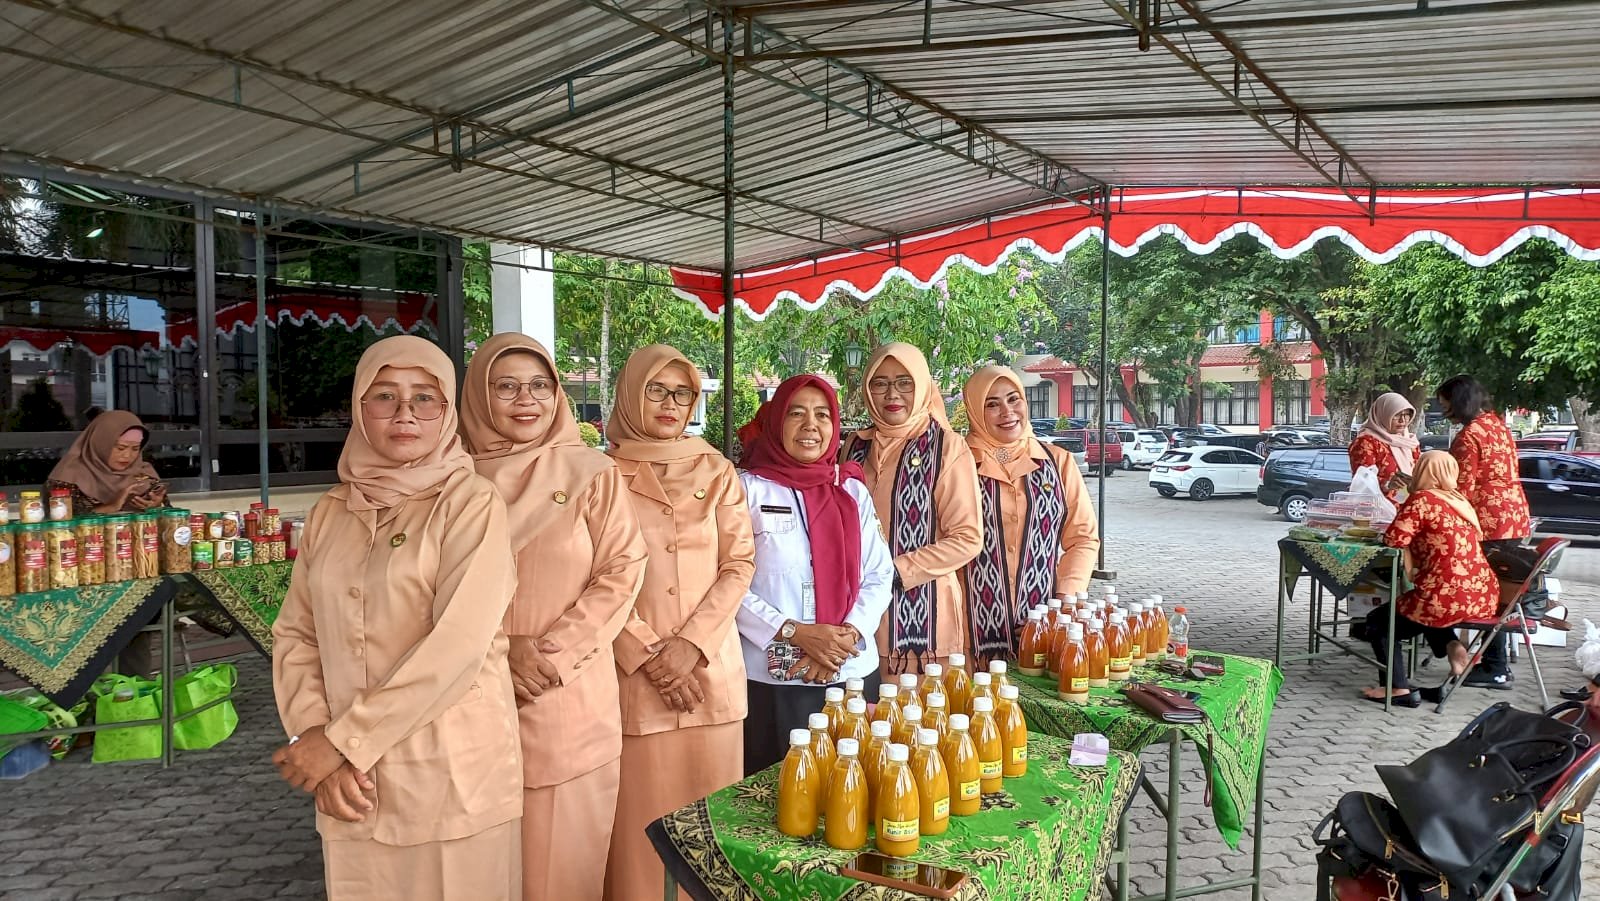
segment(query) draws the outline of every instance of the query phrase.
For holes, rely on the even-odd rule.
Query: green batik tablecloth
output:
[[[1195,744],[1213,779],[1212,809],[1218,830],[1230,846],[1237,849],[1241,836],[1244,813],[1254,801],[1255,787],[1272,708],[1283,678],[1269,660],[1229,655],[1214,655],[1225,659],[1225,674],[1202,681],[1155,679],[1156,671],[1148,666],[1135,671],[1135,678],[1201,694],[1197,704],[1208,716],[1209,723],[1192,725],[1162,723],[1127,701],[1116,688],[1090,688],[1091,700],[1085,704],[1060,700],[1055,680],[1018,675],[1010,677],[1019,688],[1020,703],[1030,730],[1069,739],[1079,733],[1096,732],[1107,736],[1112,748],[1137,754],[1145,747],[1165,739],[1170,729],[1178,729]]]
[[[175,589],[169,578],[154,578],[78,588],[0,597],[0,663],[64,708],[75,704],[103,670],[160,611]]]
[[[243,632],[248,639],[265,655],[270,656],[272,649],[272,627],[287,592],[293,568],[292,560],[265,564],[192,572],[189,576]]]
[[[1339,599],[1343,599],[1358,587],[1377,578],[1385,579],[1389,578],[1391,559],[1400,551],[1381,545],[1345,541],[1323,542],[1308,542],[1286,538],[1279,540],[1279,546],[1284,555],[1298,563]],[[1287,587],[1292,592],[1299,574],[1285,573]]]
[[[1134,755],[1114,754],[1103,768],[1078,768],[1068,765],[1070,741],[1031,734],[1029,773],[1004,782],[1004,791],[984,796],[983,811],[971,817],[952,817],[946,835],[925,838],[913,860],[960,870],[973,876],[957,898],[1021,901],[1081,901],[1101,898],[1118,820],[1138,783],[1139,763]],[[827,901],[869,899],[876,901],[910,901],[922,897],[845,878],[839,872],[861,852],[832,850],[823,840],[821,827],[810,840],[784,836],[776,827],[776,782],[780,764],[661,818],[647,830],[658,852],[683,888],[702,901]]]

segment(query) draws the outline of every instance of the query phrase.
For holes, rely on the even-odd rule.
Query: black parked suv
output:
[[[1305,519],[1309,500],[1326,499],[1334,492],[1347,490],[1353,477],[1346,447],[1323,447],[1273,450],[1263,469],[1262,482],[1257,491],[1257,502],[1276,509],[1286,520],[1299,523]]]

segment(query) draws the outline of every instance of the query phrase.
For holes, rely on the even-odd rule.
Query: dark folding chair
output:
[[[1531,637],[1539,628],[1538,620],[1522,615],[1521,603],[1528,595],[1539,587],[1544,577],[1553,573],[1571,540],[1550,536],[1537,545],[1537,556],[1531,571],[1515,589],[1502,592],[1502,604],[1498,616],[1466,620],[1457,624],[1455,628],[1474,632],[1467,645],[1470,658],[1468,667],[1462,674],[1449,676],[1440,689],[1440,699],[1435,708],[1436,713],[1442,712],[1449,698],[1481,662],[1482,652],[1503,633],[1520,634],[1528,652],[1545,709],[1550,708],[1550,701]]]

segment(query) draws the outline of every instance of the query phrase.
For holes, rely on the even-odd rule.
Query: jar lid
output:
[[[57,497],[71,497],[71,490],[66,488],[56,488],[50,490],[50,495],[52,498]]]

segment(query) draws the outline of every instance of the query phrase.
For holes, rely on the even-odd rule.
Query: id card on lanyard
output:
[[[809,528],[809,523],[801,500],[797,492],[791,487],[791,492],[794,497],[794,508],[798,513],[806,539],[806,547],[808,559],[808,575],[801,583],[802,620],[808,624],[815,624],[817,616],[817,608],[814,578],[814,564],[811,558]]]

